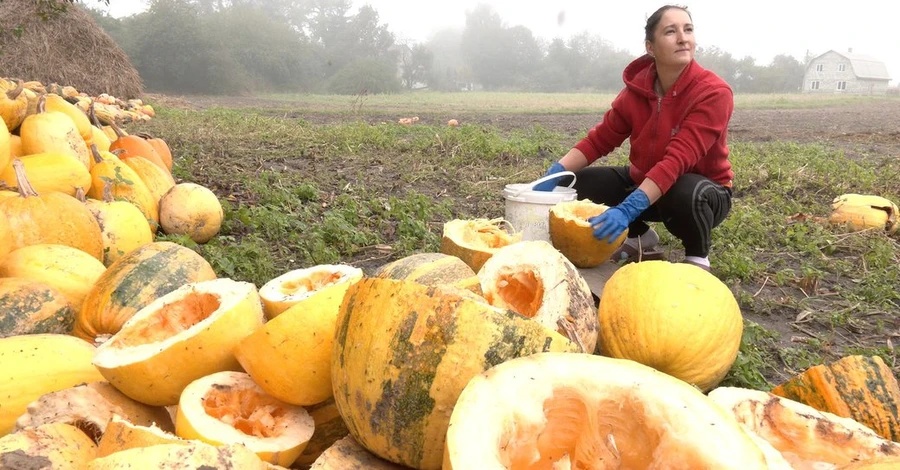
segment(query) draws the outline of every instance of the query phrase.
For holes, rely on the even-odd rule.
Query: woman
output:
[[[615,99],[601,122],[545,173],[549,175],[566,170],[576,172],[575,188],[579,199],[587,199],[612,207],[590,221],[596,238],[613,242],[627,227],[628,235],[625,243],[613,256],[615,260],[634,261],[662,258],[662,252],[655,249],[660,237],[645,222],[663,222],[668,231],[681,240],[685,251],[685,262],[709,269],[710,234],[712,229],[724,220],[731,208],[731,189],[733,173],[728,157],[727,128],[733,109],[733,94],[727,83],[713,73],[704,69],[694,60],[695,42],[691,16],[685,7],[665,5],[649,16],[645,28],[645,54],[627,66],[622,75],[626,86]],[[587,167],[620,146],[626,138],[630,139],[630,165],[623,167]],[[535,190],[552,190],[557,183],[567,184],[566,177],[538,185]]]

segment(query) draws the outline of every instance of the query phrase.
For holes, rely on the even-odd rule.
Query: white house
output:
[[[820,55],[811,60],[804,75],[802,93],[819,93],[882,94],[886,93],[891,79],[884,63],[870,56],[853,53],[851,48],[848,52],[844,53],[831,50]]]

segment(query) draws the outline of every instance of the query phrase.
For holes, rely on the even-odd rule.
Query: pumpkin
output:
[[[25,413],[18,418],[15,424],[16,431],[51,423],[62,423],[74,425],[86,433],[95,442],[99,442],[112,418],[127,419],[131,424],[148,426],[155,425],[169,431],[174,431],[174,426],[168,413],[163,407],[154,407],[139,403],[127,397],[106,381],[78,385],[46,394],[29,404]]]
[[[12,150],[11,135],[5,123],[0,122],[0,172],[3,172],[9,165],[12,155]]]
[[[8,217],[4,212],[0,211],[0,259],[2,259],[11,251],[13,243],[13,235],[11,226]],[[0,200],[10,197],[17,197],[18,195],[12,192],[0,191]]]
[[[186,182],[175,185],[169,189],[159,201],[159,208],[160,226],[166,234],[186,235],[196,243],[205,243],[218,233],[224,218],[224,210],[215,193],[203,186],[195,183]]]
[[[368,451],[350,436],[346,436],[336,442],[325,450],[313,463],[309,470],[408,470],[408,467],[398,465],[379,458]]]
[[[92,181],[87,196],[96,199],[103,199],[106,186],[110,186],[110,193],[114,199],[122,199],[135,205],[144,215],[150,225],[152,231],[156,232],[159,225],[159,208],[158,201],[137,173],[112,153],[99,151],[95,146],[91,146],[94,163],[90,171]]]
[[[188,445],[192,442],[180,438],[174,434],[174,426],[172,431],[167,431],[153,424],[147,425],[136,424],[118,415],[113,415],[109,420],[102,435],[97,443],[98,447],[97,457],[103,457],[124,450],[163,444],[175,444]]]
[[[79,311],[86,295],[106,268],[99,260],[84,252],[66,245],[50,244],[37,244],[20,248],[7,255],[0,264],[0,277],[15,277],[44,283],[54,288],[63,294],[75,312]]]
[[[871,430],[855,421],[825,412],[820,412],[806,405],[765,392],[732,387],[721,387],[709,392],[709,398],[724,410],[732,414],[745,430],[756,438],[757,443],[766,454],[772,468],[836,468],[856,461],[885,456],[900,456],[900,445],[878,436]]]
[[[485,261],[491,257],[496,250],[521,240],[521,234],[509,233],[503,226],[503,221],[499,219],[455,219],[445,223],[443,227],[442,238],[439,252],[458,257],[471,267],[473,271],[478,272]]]
[[[513,312],[497,308],[475,298],[471,292],[447,286],[427,286],[411,281],[365,278],[348,288],[337,321],[331,369],[335,403],[353,438],[370,451],[382,458],[403,465],[424,470],[441,468],[444,442],[453,406],[466,383],[477,374],[509,359],[544,351],[578,351],[578,346],[563,336]]]
[[[123,324],[139,310],[154,300],[186,284],[213,279],[217,277],[209,263],[193,250],[171,242],[154,242],[138,248],[113,262],[96,281],[87,295],[77,316],[73,334],[88,341],[103,341],[107,337],[119,331]]]
[[[357,268],[346,267],[341,271],[326,270],[339,274],[333,284],[314,285],[309,293],[298,299],[297,303],[275,317],[240,342],[233,353],[241,365],[267,393],[280,400],[290,404],[307,406],[322,402],[332,397],[331,358],[336,322],[342,301],[348,288],[362,279],[362,271]]]
[[[707,399],[700,391],[677,379],[632,361],[582,354],[541,353],[510,360],[472,378],[461,393],[453,409],[447,434],[443,469],[555,468],[704,469],[742,468],[747,470],[767,468],[764,455],[733,418]]]
[[[152,405],[172,405],[177,403],[182,392],[192,381],[215,372],[238,369],[239,365],[232,352],[237,343],[262,325],[265,320],[256,287],[250,283],[223,278],[184,285],[154,300],[132,316],[115,335],[98,347],[93,362],[107,380],[126,395],[140,402]]]
[[[90,154],[87,145],[76,126],[68,115],[58,111],[50,111],[45,109],[45,96],[42,96],[38,104],[37,113],[29,115],[24,119],[19,130],[22,141],[22,150],[24,154],[51,153],[66,155],[81,163],[87,169],[91,168]]]
[[[153,136],[147,133],[137,133],[136,135],[146,140],[156,151],[167,168],[171,173],[174,165],[173,157],[169,146],[163,139]]]
[[[17,158],[12,164],[16,172],[19,197],[0,197],[0,213],[6,214],[12,239],[9,251],[35,244],[60,244],[79,249],[100,260],[103,248],[99,224],[93,216],[83,204],[73,197],[59,192],[49,192],[38,195],[26,177],[24,164]]]
[[[625,265],[618,269],[605,284],[599,307],[600,337],[600,350],[602,354],[618,358],[630,359],[677,377],[706,391],[710,390],[724,378],[737,356],[743,329],[742,316],[737,302],[729,288],[713,275],[706,271],[687,264],[664,261],[647,261]]]
[[[72,336],[56,334],[31,334],[0,338],[0,368],[3,372],[3,379],[0,383],[0,435],[4,435],[13,429],[16,419],[24,413],[30,403],[47,393],[71,387],[78,384],[103,380],[99,372],[90,362],[96,350],[91,344]]]
[[[146,140],[136,135],[130,135],[123,133],[119,127],[111,122],[111,127],[116,133],[116,138],[111,141],[110,151],[120,150],[123,152],[119,154],[119,159],[126,160],[129,158],[139,156],[145,158],[163,170],[169,172],[168,168],[156,151]]]
[[[350,285],[362,278],[363,274],[361,269],[348,265],[325,265],[292,270],[265,283],[259,290],[267,318],[272,319],[291,307],[310,298],[325,299],[336,309],[339,305],[344,294]]]
[[[15,131],[26,117],[28,106],[27,96],[23,92],[24,88],[21,80],[14,81],[4,80],[0,80],[0,116],[10,132]]]
[[[247,373],[232,371],[224,371],[205,376],[190,383],[180,396],[176,420],[176,434],[185,439],[197,439],[214,445],[241,444],[257,454],[262,460],[275,464],[285,466],[291,465],[302,452],[313,433],[314,421],[304,408],[284,403],[265,393]]]
[[[417,253],[394,261],[381,266],[373,275],[374,277],[415,281],[427,285],[450,285],[471,290],[476,294],[481,295],[480,281],[475,272],[467,264],[457,257],[440,253]]]
[[[333,398],[321,403],[305,407],[314,421],[314,430],[313,434],[304,450],[295,462],[295,465],[312,465],[321,455],[338,442],[347,437],[349,432],[341,417]],[[358,444],[354,442],[355,447],[362,449]]]
[[[74,321],[74,312],[69,302],[63,294],[56,289],[42,282],[26,279],[7,277],[0,280],[0,337],[5,337],[26,334],[36,334],[45,333],[66,334],[70,332]]]
[[[154,241],[154,234],[147,219],[138,207],[127,201],[113,200],[109,183],[104,183],[103,200],[94,199],[84,200],[86,206],[96,219],[101,227],[101,236],[103,244],[103,263],[107,266],[127,254]]]
[[[24,154],[22,150],[21,137],[17,135],[10,135],[10,162],[13,158],[23,156]]]
[[[89,145],[92,141],[93,137],[93,133],[91,130],[91,124],[86,114],[80,109],[61,96],[51,93],[45,96],[45,110],[59,112],[68,116],[78,131],[85,143]]]
[[[91,129],[92,137],[90,142],[97,146],[98,150],[102,152],[108,152],[110,149],[111,142],[108,136],[98,127],[94,125],[91,125]]]
[[[20,431],[0,438],[0,464],[3,468],[24,470],[28,469],[57,470],[80,469],[96,457],[97,446],[85,433],[72,425],[60,423],[51,423],[34,428]]]
[[[168,171],[159,167],[143,157],[135,156],[122,161],[133,170],[137,174],[147,187],[154,200],[160,201],[165,194],[176,184],[174,179]]]
[[[176,443],[162,444],[127,449],[97,458],[87,463],[85,470],[157,469],[229,469],[252,470],[268,470],[268,465],[246,447],[239,445],[217,447],[199,441],[191,441],[184,443]]]
[[[850,231],[857,231],[869,229],[885,230],[890,234],[896,233],[900,225],[900,210],[896,204],[883,197],[871,195],[851,194],[845,194],[835,198],[832,203],[832,213],[828,220],[833,224],[847,227]]]
[[[484,298],[493,306],[511,310],[567,337],[578,343],[584,352],[593,353],[597,347],[598,329],[598,319],[590,287],[573,264],[547,242],[542,240],[520,242],[498,249],[491,258],[486,261],[478,273]]]
[[[818,410],[853,419],[870,428],[883,438],[900,442],[900,386],[890,367],[879,356],[850,355],[830,364],[816,365],[773,389],[773,394],[803,403]]]
[[[91,176],[87,169],[79,162],[66,155],[55,153],[42,153],[16,157],[23,164],[25,176],[35,191],[40,194],[48,192],[59,192],[74,196],[78,187],[87,192],[91,185]],[[12,166],[7,166],[5,170],[0,169],[0,184],[5,184],[8,188],[18,189],[18,182],[15,170]]]
[[[597,240],[593,235],[593,229],[588,220],[606,211],[609,207],[605,205],[595,203],[589,200],[577,200],[554,204],[549,210],[548,223],[549,236],[553,246],[557,249],[578,268],[592,268],[608,261],[612,255],[622,244],[625,240],[627,235],[627,229],[615,240],[611,243],[606,240]]]

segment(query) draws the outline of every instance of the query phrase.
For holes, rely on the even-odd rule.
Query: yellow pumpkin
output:
[[[85,192],[89,190],[91,183],[90,173],[82,164],[67,155],[55,153],[39,153],[16,158],[23,164],[25,174],[33,189],[39,194],[56,191],[74,196],[78,188]],[[10,188],[17,189],[18,185],[15,169],[11,166],[7,166],[5,170],[0,170],[0,181]]]
[[[296,304],[307,301],[314,297],[331,299],[339,305],[342,298],[348,287],[362,278],[363,274],[362,270],[349,265],[318,265],[308,268],[292,270],[277,277],[265,283],[259,290],[267,318],[272,319]]]
[[[869,229],[885,230],[889,235],[895,233],[900,227],[900,210],[896,204],[886,198],[872,195],[850,194],[845,194],[835,198],[832,203],[832,213],[828,220],[833,224],[844,226],[854,231]]]
[[[730,289],[715,276],[704,270],[688,264],[663,261],[646,261],[626,265],[618,269],[605,284],[599,306],[600,338],[600,350],[602,354],[636,361],[681,379],[707,392],[723,379],[736,359],[742,334],[743,322],[739,306]]]
[[[113,200],[110,189],[111,185],[106,182],[102,200],[90,199],[84,201],[87,207],[97,220],[101,228],[101,234],[103,242],[103,264],[108,266],[118,259],[137,249],[154,241],[154,234],[148,221],[138,207],[130,202],[122,200]]]
[[[27,97],[23,92],[24,89],[22,80],[13,81],[0,79],[0,116],[6,125],[7,129],[11,132],[16,130],[21,124],[25,118],[28,108],[28,102]]]
[[[159,200],[159,218],[160,226],[166,234],[186,235],[197,243],[206,243],[219,232],[224,218],[224,210],[217,196],[209,189],[196,183],[184,182],[174,186]]]
[[[257,454],[262,460],[281,466],[290,466],[303,451],[313,433],[314,421],[303,407],[287,404],[267,394],[245,372],[223,371],[200,378],[190,383],[181,394],[176,415],[176,434],[185,439],[194,439],[216,445],[241,444]]]
[[[450,285],[470,290],[475,294],[482,295],[481,284],[475,272],[467,264],[457,257],[440,253],[417,253],[399,259],[383,265],[374,273],[373,277],[392,279],[402,279],[415,281],[427,285]]]
[[[0,464],[3,468],[16,469],[46,469],[50,470],[77,469],[82,468],[96,457],[97,446],[83,431],[73,425],[61,423],[50,423],[33,428],[22,430],[0,438]]]
[[[87,169],[91,167],[89,150],[78,129],[69,116],[59,111],[46,111],[44,105],[44,99],[42,95],[36,114],[28,115],[22,123],[18,133],[22,139],[22,150],[24,154],[51,153],[67,155],[79,162]]]
[[[49,192],[39,195],[30,184],[25,173],[24,164],[17,158],[13,163],[17,177],[18,197],[0,197],[0,213],[6,215],[12,236],[11,251],[26,246],[37,244],[60,244],[79,249],[101,261],[103,246],[100,227],[97,221],[84,205],[74,197],[58,192]]]
[[[64,245],[54,244],[36,244],[20,248],[7,255],[0,264],[0,277],[16,277],[45,283],[63,294],[76,312],[80,310],[83,300],[94,284],[106,268],[99,260],[81,250]]]
[[[0,383],[0,435],[4,435],[12,430],[17,419],[26,411],[29,404],[45,394],[80,384],[103,380],[102,374],[90,363],[96,351],[91,344],[69,335],[53,334],[32,334],[0,338],[0,368],[3,372],[3,379]]]
[[[111,142],[106,134],[99,128],[97,126],[91,125],[91,131],[92,135],[91,142],[92,143],[97,146],[98,150],[102,152],[107,152],[110,150],[110,146]],[[93,164],[93,159],[91,163]]]
[[[21,142],[21,137],[17,135],[10,135],[10,162],[14,158],[19,157],[25,155],[22,151]]]
[[[174,424],[172,432],[165,430],[158,426],[152,424],[146,425],[138,424],[114,414],[108,421],[104,431],[98,442],[97,457],[103,457],[118,452],[129,449],[146,447],[163,444],[190,445],[193,441],[184,440],[174,434]]]
[[[382,459],[369,452],[350,436],[346,436],[335,442],[321,453],[319,457],[312,462],[311,469],[322,470],[348,470],[352,469],[367,470],[409,470],[409,467],[398,465]]]
[[[700,391],[677,379],[632,361],[581,354],[539,353],[504,362],[471,379],[463,390],[453,408],[447,433],[443,464],[443,470],[518,468],[571,469],[725,469],[764,470],[768,468],[764,454],[731,416],[706,398]]]
[[[240,445],[218,447],[197,441],[191,441],[184,443],[171,443],[132,448],[97,458],[87,463],[85,470],[159,469],[216,469],[269,470],[270,467],[251,451]]]
[[[159,226],[159,204],[149,189],[137,173],[113,154],[109,152],[100,152],[95,146],[91,147],[94,163],[90,170],[92,182],[87,196],[96,199],[103,199],[107,185],[112,198],[125,200],[135,205],[144,215],[150,226],[151,230],[155,233]]]
[[[166,170],[161,168],[144,157],[136,156],[122,160],[122,161],[133,170],[141,179],[147,187],[154,200],[159,201],[176,183],[171,174]]]
[[[9,164],[11,160],[12,154],[11,134],[6,126],[5,122],[0,122],[0,172],[9,167]]]
[[[175,405],[186,386],[197,379],[216,372],[239,369],[239,365],[232,352],[237,343],[261,326],[264,321],[261,303],[254,284],[224,278],[185,285],[156,299],[131,317],[116,334],[98,347],[93,362],[108,381],[125,394],[138,401],[152,405]]]
[[[45,109],[48,111],[56,111],[65,114],[72,121],[85,143],[89,145],[92,141],[93,135],[90,122],[87,115],[80,109],[73,104],[69,102],[63,97],[56,94],[51,93],[46,95]]]
[[[622,245],[627,235],[627,229],[615,240],[611,243],[606,240],[597,240],[593,235],[593,229],[587,219],[602,214],[610,207],[602,204],[597,204],[588,200],[575,200],[556,204],[550,208],[548,222],[550,239],[553,245],[557,249],[578,268],[592,268],[610,260],[611,255]]]

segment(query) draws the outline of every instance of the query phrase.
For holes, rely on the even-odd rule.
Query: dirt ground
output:
[[[855,103],[840,106],[781,109],[736,109],[729,128],[731,142],[752,142],[791,141],[801,143],[818,143],[841,149],[848,158],[900,158],[900,102],[894,100],[878,102],[862,100]],[[839,349],[855,346],[883,345],[900,336],[900,321],[890,314],[882,317],[887,326],[887,332],[866,337],[865,331],[850,332],[835,341],[834,332],[826,332],[811,325],[804,326],[795,321],[795,311],[764,313],[746,312],[747,318],[772,331],[777,331],[781,337],[776,348],[789,347],[826,333]],[[453,117],[464,123],[478,123],[506,131],[537,126],[572,136],[572,140],[581,137],[582,133],[596,123],[598,116],[581,114],[470,114],[458,113]],[[292,103],[241,97],[214,98],[210,97],[188,97],[170,98],[159,96],[154,100],[167,106],[197,109],[212,107],[251,108],[284,116],[284,110],[292,108]],[[336,123],[348,119],[363,119],[371,123],[396,122],[396,114],[365,114],[348,117],[337,113],[304,113],[289,113],[289,117],[299,117],[316,124]],[[447,118],[445,114],[423,112],[419,114],[420,124],[445,125]],[[753,292],[767,294],[765,282],[758,285],[740,286]],[[770,380],[777,382],[786,378],[770,376]],[[780,295],[773,288],[770,295]]]

